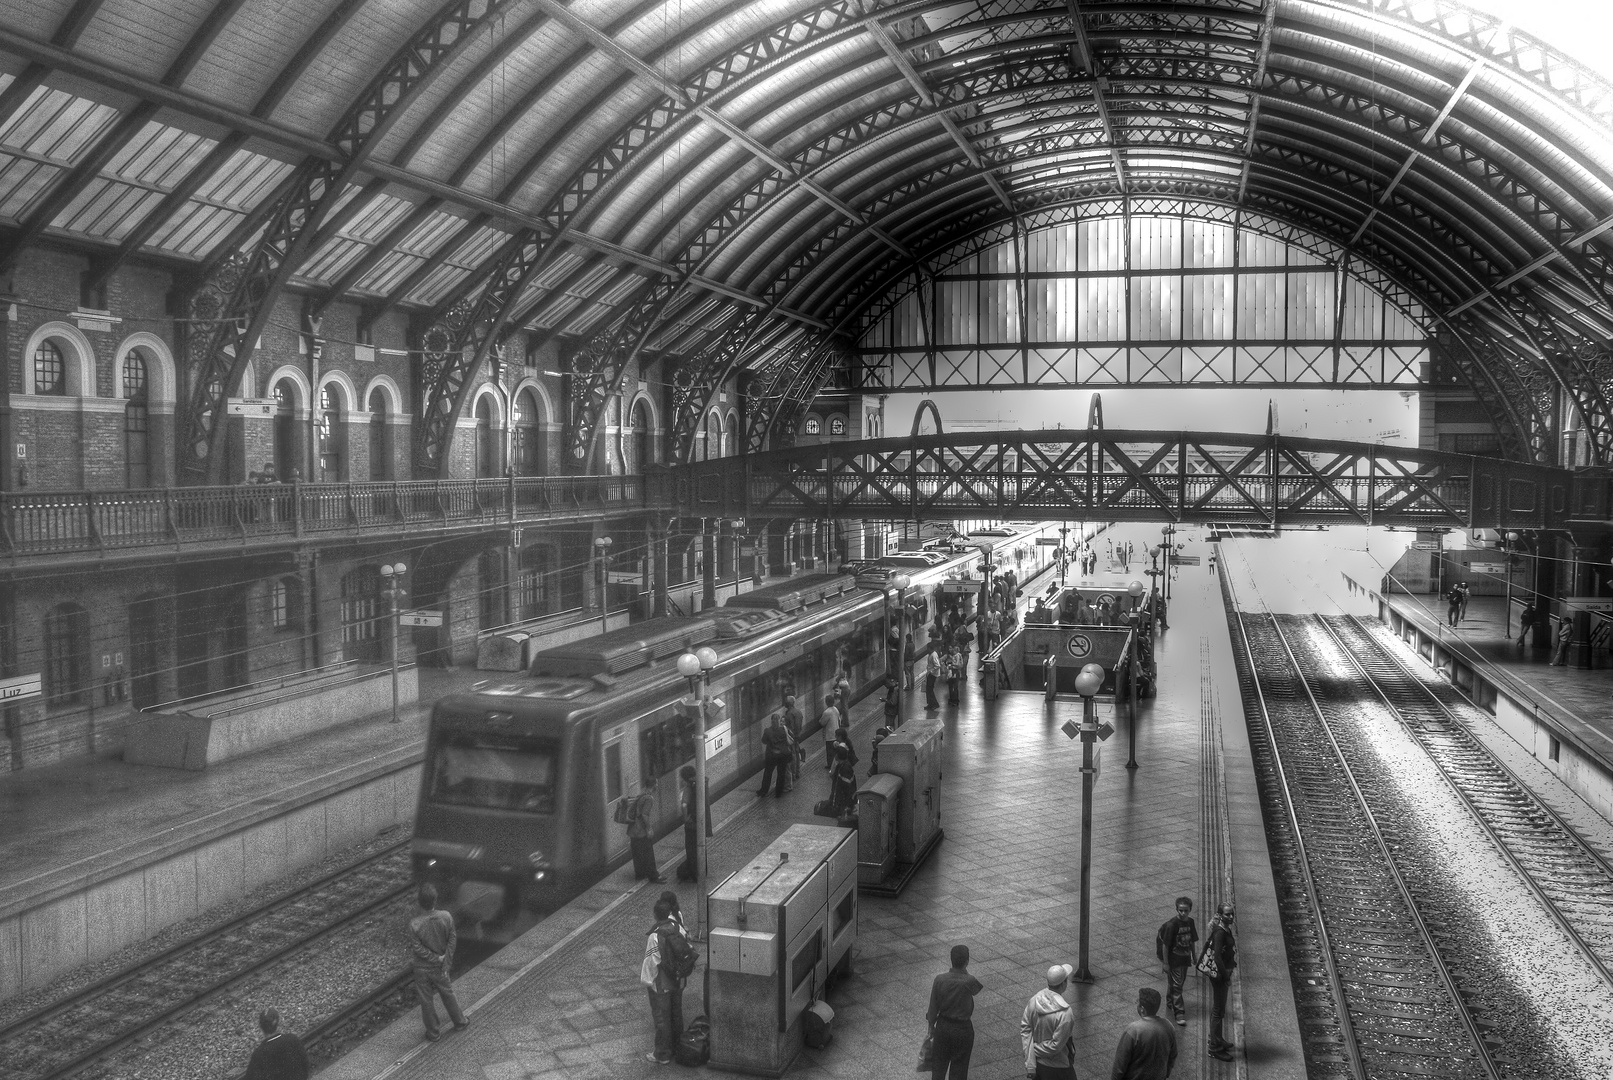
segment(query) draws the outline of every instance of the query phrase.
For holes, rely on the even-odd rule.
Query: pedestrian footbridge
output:
[[[1046,518],[1224,523],[1269,528],[1306,525],[1365,525],[1515,529],[1559,529],[1605,523],[1609,516],[1606,477],[1529,463],[1381,445],[1299,438],[1274,434],[1059,429],[1038,431],[949,433],[808,445],[661,469],[645,477],[649,503],[682,516],[748,518],[954,519],[959,517]]]

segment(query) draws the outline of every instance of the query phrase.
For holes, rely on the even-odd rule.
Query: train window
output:
[[[822,929],[810,935],[801,949],[797,951],[791,962],[792,992],[801,986],[813,972],[822,955],[821,941]]]
[[[555,761],[559,744],[549,740],[524,740],[459,733],[441,740],[433,750],[431,799],[436,802],[552,814],[555,807]]]
[[[649,784],[674,771],[684,763],[693,760],[696,728],[698,721],[694,715],[683,715],[680,710],[657,723],[646,723],[641,730],[639,758],[643,783]]]
[[[604,752],[605,781],[606,797],[608,802],[615,802],[623,796],[623,782],[621,745],[619,741],[605,747]]]

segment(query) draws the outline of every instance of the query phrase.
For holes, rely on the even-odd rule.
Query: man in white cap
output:
[[[1033,996],[1023,1014],[1021,1028],[1026,1074],[1032,1080],[1077,1080],[1073,1064],[1073,1011],[1064,996],[1073,969],[1071,965],[1057,964],[1049,968],[1047,974],[1047,988]]]

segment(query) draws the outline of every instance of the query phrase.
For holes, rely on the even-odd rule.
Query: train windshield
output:
[[[430,798],[434,802],[553,814],[555,806],[555,766],[559,744],[549,740],[533,740],[474,734],[452,734],[437,744],[433,754]]]

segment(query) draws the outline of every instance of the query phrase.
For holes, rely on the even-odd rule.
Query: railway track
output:
[[[1422,917],[1420,898],[1397,864],[1393,845],[1373,812],[1276,616],[1247,617],[1229,603],[1229,618],[1273,856],[1282,890],[1281,910],[1296,989],[1309,1075],[1366,1078],[1402,1076],[1497,1079],[1505,1074],[1484,1031],[1487,1021],[1481,1004],[1447,964],[1440,930]]]
[[[1606,984],[1613,984],[1613,865],[1478,742],[1453,711],[1455,691],[1442,685],[1437,689],[1412,673],[1388,647],[1353,616],[1333,616],[1319,621],[1388,707],[1399,715],[1409,736],[1420,746],[1500,851]]]
[[[156,954],[0,1028],[0,1075],[12,1080],[61,1080],[81,1073],[201,1007],[246,980],[313,947],[330,936],[378,911],[411,890],[406,840],[305,885],[202,934]]]

